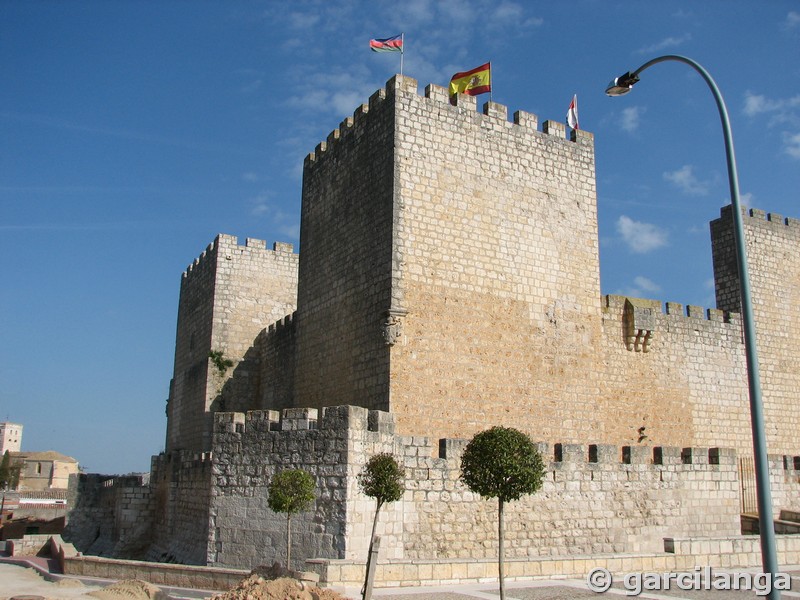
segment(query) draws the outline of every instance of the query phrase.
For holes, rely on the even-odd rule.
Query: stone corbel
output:
[[[386,345],[393,346],[403,336],[403,321],[408,312],[407,310],[394,308],[386,311],[384,317],[381,328],[383,338]]]
[[[624,319],[626,346],[629,351],[644,352],[648,352],[655,328],[655,310],[650,301],[633,298],[626,298],[624,312]]]

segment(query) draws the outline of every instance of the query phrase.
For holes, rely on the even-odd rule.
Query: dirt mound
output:
[[[75,579],[60,579],[54,583],[60,588],[81,588],[85,587],[84,583],[79,580]]]
[[[138,580],[122,580],[96,591],[89,592],[87,595],[102,600],[168,600],[168,596],[159,588],[149,583]]]
[[[309,583],[286,577],[270,580],[257,574],[253,574],[239,583],[236,587],[226,593],[214,595],[212,600],[349,600],[334,591],[320,588]]]

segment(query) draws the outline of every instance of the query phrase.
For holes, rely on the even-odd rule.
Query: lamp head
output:
[[[628,93],[631,89],[633,85],[639,81],[639,77],[627,71],[626,73],[612,80],[606,88],[606,94],[609,96],[620,96]]]

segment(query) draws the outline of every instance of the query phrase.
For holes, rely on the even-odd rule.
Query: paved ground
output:
[[[49,600],[97,600],[84,596],[88,592],[101,588],[111,582],[99,580],[80,581],[63,576],[56,582],[47,581],[33,569],[9,564],[0,564],[0,600],[6,600],[20,596],[36,596]],[[604,594],[597,594],[589,590],[584,580],[561,580],[557,581],[512,582],[506,585],[506,600],[595,600],[632,597],[622,585],[617,584]],[[477,584],[475,585],[381,589],[375,590],[372,597],[378,600],[472,600],[476,598],[487,600],[497,600],[499,596],[496,584]],[[761,597],[753,591],[686,591],[673,589],[654,592],[644,592],[637,597],[646,600],[754,600]],[[786,570],[792,577],[792,591],[781,592],[784,599],[800,599],[800,568],[794,567]],[[204,598],[210,596],[210,592],[167,589],[172,598]],[[350,598],[360,599],[359,589],[344,590]]]
[[[595,600],[636,597],[645,600],[753,600],[765,598],[754,591],[690,590],[686,591],[679,589],[663,590],[655,592],[644,591],[637,596],[632,596],[622,584],[616,584],[602,595],[589,590],[585,580],[566,579],[554,581],[513,582],[506,585],[506,600]],[[471,600],[477,598],[485,600],[498,600],[499,594],[496,584],[480,584],[476,585],[391,589],[377,589],[372,596],[377,600]],[[800,568],[792,567],[785,570],[791,577],[792,591],[782,591],[782,596],[785,600],[800,599]],[[351,598],[356,599],[361,598],[358,590],[348,590],[344,591]]]

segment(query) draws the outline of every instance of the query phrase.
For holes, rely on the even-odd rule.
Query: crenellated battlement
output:
[[[780,230],[786,230],[796,235],[800,236],[800,219],[788,217],[775,213],[771,213],[760,209],[743,207],[741,210],[743,217],[751,221],[745,224],[767,225],[768,224],[773,225]],[[720,219],[731,218],[732,205],[728,205],[720,209]]]
[[[189,455],[179,450],[171,452],[162,452],[151,457],[151,473],[155,474],[159,474],[163,477],[167,472],[200,473],[208,470],[212,466],[214,457],[212,452],[197,452]]]
[[[307,430],[333,431],[339,434],[345,431],[370,431],[390,434],[394,433],[394,417],[391,413],[352,406],[333,406],[320,409],[314,408],[288,408],[281,411],[273,410],[258,410],[243,412],[219,412],[214,415],[215,433],[228,433],[257,434],[269,431],[288,432]]]
[[[293,244],[284,242],[274,242],[271,250],[267,249],[265,240],[247,237],[244,244],[239,244],[237,236],[223,234],[219,234],[182,274],[182,278],[186,279],[194,272],[204,267],[211,260],[215,260],[219,254],[230,258],[234,253],[243,254],[247,252],[261,252],[270,254],[290,256],[294,254]]]
[[[418,80],[406,76],[396,75],[387,81],[386,86],[371,94],[367,104],[363,104],[356,108],[352,117],[348,117],[322,141],[316,146],[314,151],[307,155],[304,165],[309,166],[334,150],[339,143],[350,138],[362,123],[366,119],[387,99],[399,93],[409,93],[418,94]],[[512,126],[538,131],[538,115],[519,110],[513,113],[512,122],[508,120],[508,106],[487,100],[482,106],[480,115],[484,118],[500,121]],[[446,106],[448,110],[455,112],[477,112],[477,97],[459,94],[451,101],[447,87],[429,84],[425,87],[423,96],[426,100]],[[586,144],[593,144],[593,134],[582,130],[571,131],[570,139],[566,137],[566,125],[559,121],[545,120],[540,133],[571,143]]]
[[[346,405],[322,408],[292,408],[281,410],[259,410],[243,412],[215,413],[215,433],[256,436],[270,432],[293,433],[300,431],[318,431],[320,435],[331,433],[338,437],[346,437],[351,433],[373,432],[394,437],[394,415],[387,412]],[[568,465],[652,465],[665,467],[683,465],[736,465],[737,455],[734,449],[711,447],[629,446],[620,446],[604,444],[570,444],[539,442],[537,447],[543,459],[550,463],[550,469],[564,468]],[[453,461],[460,458],[468,441],[460,438],[443,438],[438,441],[438,458]],[[416,436],[397,436],[398,447],[414,456],[432,453],[417,453],[414,448],[433,449],[432,438]],[[787,469],[800,465],[800,457],[779,457]]]
[[[693,305],[686,305],[674,302],[664,302],[657,300],[643,299],[611,294],[602,296],[602,310],[607,311],[624,311],[627,303],[634,303],[639,306],[652,311],[655,315],[680,319],[691,319],[728,324],[738,328],[741,324],[741,317],[739,313],[725,311]]]
[[[296,310],[290,314],[285,316],[281,319],[272,324],[269,325],[267,329],[268,333],[280,333],[284,331],[289,330],[293,328],[296,316]]]

